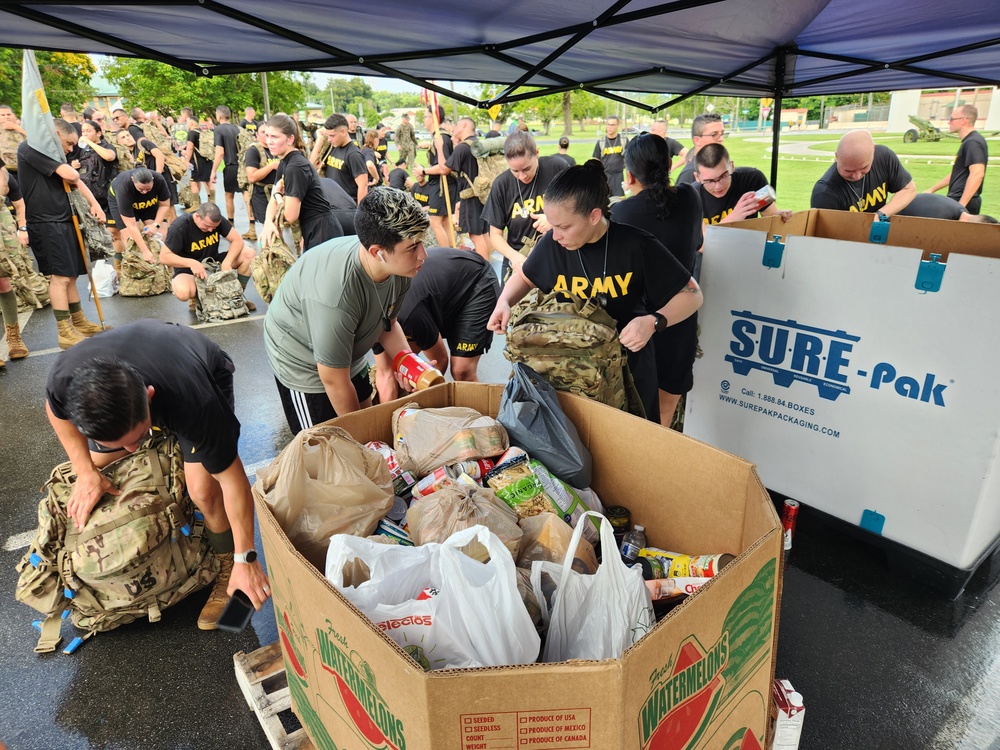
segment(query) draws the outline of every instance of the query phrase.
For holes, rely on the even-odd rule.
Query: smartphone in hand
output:
[[[216,624],[218,629],[230,632],[242,632],[248,624],[255,609],[248,596],[238,588],[225,607]]]

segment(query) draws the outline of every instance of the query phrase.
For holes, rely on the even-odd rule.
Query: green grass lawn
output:
[[[786,153],[779,157],[777,190],[779,208],[797,211],[809,209],[810,196],[815,183],[833,162],[833,155],[839,136],[822,133],[789,135],[782,133],[781,144],[793,142],[823,142],[813,148],[829,152],[803,155]],[[903,144],[902,134],[875,134],[876,142],[889,146],[898,154],[913,177],[919,190],[924,190],[948,174],[951,168],[951,158],[920,159],[919,156],[954,156],[959,142],[955,139],[946,139],[935,143],[919,141],[912,144]],[[751,166],[760,169],[769,179],[771,169],[770,138],[761,134],[742,134],[726,138],[725,143],[736,166]],[[992,177],[988,168],[981,212],[1000,218],[1000,176]],[[586,134],[576,133],[570,137],[569,153],[580,163],[591,157],[596,140],[591,131]],[[549,137],[539,136],[541,155],[552,154],[558,150],[555,141],[558,137],[554,129]],[[990,140],[990,144],[1000,153],[1000,142]],[[690,137],[680,137],[680,141],[686,146],[690,145]],[[420,161],[426,164],[426,152],[419,152]]]

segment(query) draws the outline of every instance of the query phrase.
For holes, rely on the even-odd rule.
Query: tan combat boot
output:
[[[98,324],[93,323],[88,320],[82,310],[71,313],[71,318],[72,324],[82,336],[89,337],[100,333],[106,330],[110,330],[111,326],[102,327]]]
[[[9,350],[9,355],[12,360],[21,359],[27,357],[29,352],[21,337],[19,324],[5,325],[6,333],[6,339]]]
[[[74,345],[86,340],[86,337],[79,332],[74,326],[72,320],[66,319],[57,321],[58,333],[58,344],[61,349],[67,349]]]
[[[220,563],[220,571],[209,596],[201,611],[197,623],[197,627],[202,630],[217,630],[217,622],[230,598],[227,592],[228,586],[234,563],[234,552],[224,554],[215,554]]]
[[[251,225],[248,231],[242,235],[243,239],[251,241],[257,241],[257,236],[255,226]]]

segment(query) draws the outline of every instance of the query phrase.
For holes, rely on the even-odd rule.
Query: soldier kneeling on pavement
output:
[[[205,202],[194,213],[182,215],[170,225],[160,253],[160,262],[174,269],[172,288],[175,297],[182,301],[189,301],[191,308],[195,308],[197,293],[195,277],[205,280],[207,274],[202,262],[209,258],[218,260],[223,271],[236,269],[241,284],[245,289],[250,277],[250,265],[255,256],[255,250],[246,244],[238,232],[228,220],[224,219],[218,206],[212,202]],[[228,253],[220,253],[220,241],[223,237],[229,242]],[[251,312],[256,310],[255,304],[247,300],[246,305]]]
[[[66,509],[70,520],[81,530],[102,496],[119,492],[99,470],[140,447],[155,426],[173,432],[183,449],[185,485],[192,501],[204,515],[209,544],[221,563],[221,571],[197,622],[200,629],[213,631],[230,595],[237,589],[244,591],[258,610],[270,595],[269,583],[254,550],[254,511],[250,484],[238,453],[240,425],[234,410],[233,361],[217,344],[191,328],[153,320],[141,320],[85,340],[58,357],[50,373],[46,389],[46,413],[77,477]]]

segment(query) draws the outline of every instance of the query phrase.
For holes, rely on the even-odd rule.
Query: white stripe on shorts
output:
[[[292,390],[290,390],[292,402],[294,407],[302,429],[313,427],[313,422],[304,393]]]

